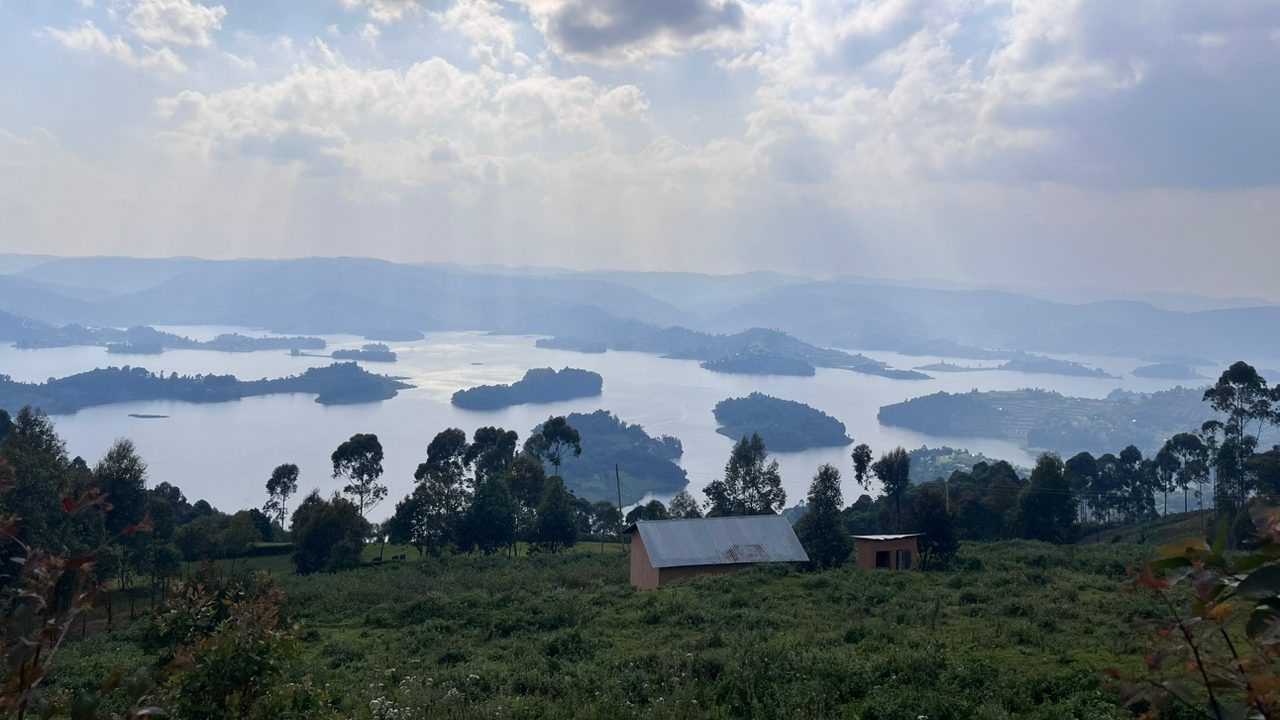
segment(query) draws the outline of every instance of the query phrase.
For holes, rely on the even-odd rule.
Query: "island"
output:
[[[121,342],[117,343],[108,343],[105,350],[110,354],[143,355],[156,355],[164,353],[164,347],[158,343],[136,342]]]
[[[590,354],[601,354],[607,352],[607,345],[601,341],[583,340],[572,338],[551,337],[553,338],[541,338],[535,341],[535,347],[542,349],[551,349],[566,350]]]
[[[997,369],[1002,370],[1029,373],[1051,374],[1069,376],[1115,379],[1117,376],[1111,375],[1100,369],[1090,367],[1078,362],[1027,354],[1016,357],[1001,365]]]
[[[15,347],[21,349],[36,349],[78,346],[102,346],[111,354],[158,354],[170,349],[187,349],[229,352],[249,352],[269,350],[323,350],[327,343],[322,338],[302,336],[282,336],[252,337],[236,333],[224,333],[206,341],[199,341],[146,326],[137,326],[126,329],[89,327],[76,324],[57,326],[5,314],[0,319],[0,339],[12,341]]]
[[[1036,389],[958,393],[941,392],[881,407],[878,416],[880,423],[931,435],[951,437],[986,437],[1008,439],[1030,449],[1054,451],[1064,455],[1081,451],[1115,452],[1131,443],[1148,452],[1158,451],[1165,439],[1177,433],[1197,428],[1215,413],[1202,400],[1204,389],[1178,388],[1152,393],[1113,392],[1104,399],[1068,397],[1055,392]]]
[[[0,407],[14,411],[25,405],[37,406],[50,414],[69,414],[85,408],[124,402],[167,400],[197,403],[222,402],[257,396],[287,393],[315,394],[315,401],[322,404],[348,404],[378,401],[393,398],[399,390],[413,387],[393,378],[369,373],[354,363],[336,363],[326,367],[309,369],[302,374],[283,378],[242,381],[231,375],[165,375],[130,366],[102,368],[38,384],[18,382],[0,375]]]
[[[843,446],[853,443],[843,423],[830,415],[802,403],[781,399],[755,392],[746,397],[727,399],[718,403],[712,411],[719,425],[717,432],[734,440],[756,433],[760,435],[769,450],[779,452],[795,452],[821,447]]]
[[[336,350],[331,353],[332,359],[345,360],[353,360],[375,362],[395,362],[398,356],[387,345],[380,343],[370,343],[364,345],[359,349],[350,349]]]
[[[615,465],[619,474],[623,506],[632,505],[651,495],[674,495],[688,484],[687,474],[677,463],[683,454],[683,447],[679,439],[669,436],[652,437],[639,425],[626,423],[605,409],[590,414],[572,413],[566,417],[568,424],[580,433],[582,452],[581,456],[566,455],[560,470],[567,488],[580,498],[592,501],[607,500],[617,504],[618,482],[615,478]],[[541,425],[531,429],[531,434],[541,431]]]
[[[813,376],[817,373],[815,366],[800,358],[755,351],[746,350],[725,357],[700,363],[700,367],[715,372],[741,374],[781,375],[798,376]]]
[[[536,342],[538,347],[593,352],[611,350],[653,353],[669,358],[695,360],[710,371],[743,374],[814,375],[813,368],[833,368],[897,379],[917,380],[930,379],[929,375],[917,371],[894,369],[886,363],[858,354],[816,346],[776,330],[756,328],[729,335],[719,335],[677,327],[661,328],[639,322],[597,317],[594,322],[584,322],[572,327],[573,334],[549,333],[553,337]],[[555,325],[529,319],[503,331],[509,334],[555,330]]]
[[[1077,362],[1021,353],[1017,353],[1004,364],[993,366],[969,366],[950,363],[945,361],[917,367],[916,370],[944,373],[954,373],[1002,371],[1116,379],[1115,377],[1100,369],[1090,367]]]
[[[1155,363],[1136,368],[1132,373],[1136,377],[1179,380],[1208,379],[1189,365],[1174,363]]]
[[[968,366],[939,361],[941,362],[916,367],[915,369],[921,371],[943,373],[956,373],[989,371],[999,369],[999,366]]]
[[[549,368],[529,369],[522,379],[509,385],[485,385],[455,392],[451,398],[452,405],[469,410],[495,410],[522,404],[555,402],[579,398],[599,396],[602,392],[603,380],[601,375],[590,371],[567,367],[559,371]]]
[[[425,334],[420,331],[401,328],[389,327],[385,328],[368,329],[362,333],[364,339],[371,341],[394,342],[413,342],[425,339]]]

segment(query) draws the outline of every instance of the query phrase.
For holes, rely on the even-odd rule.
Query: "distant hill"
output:
[[[640,425],[626,423],[604,409],[589,414],[573,413],[566,417],[568,423],[581,434],[582,456],[565,458],[561,471],[567,487],[579,497],[594,501],[603,499],[617,504],[616,464],[620,474],[623,506],[635,504],[649,494],[673,495],[688,484],[687,474],[677,463],[684,452],[680,440],[669,436],[651,437]],[[541,431],[539,426],[532,429],[531,434]]]
[[[832,416],[802,403],[768,396],[757,392],[745,397],[722,400],[712,410],[719,425],[717,432],[735,440],[758,432],[769,450],[777,452],[794,452],[820,447],[843,446],[854,442],[847,434],[844,424]]]
[[[1029,448],[1049,450],[1065,454],[1086,450],[1092,452],[1114,452],[1132,443],[1146,452],[1155,451],[1174,433],[1196,429],[1216,413],[1202,400],[1203,389],[1178,388],[1154,393],[1114,393],[1107,399],[1073,398],[1058,393],[1032,389],[954,394],[942,392],[881,407],[878,417],[882,424],[903,427],[925,434],[956,437],[988,437],[1009,439]]]
[[[51,414],[66,414],[90,407],[132,401],[172,400],[195,403],[224,402],[248,397],[284,393],[314,394],[320,404],[349,404],[391,399],[401,390],[412,386],[394,379],[366,372],[354,363],[337,363],[323,368],[311,368],[301,375],[269,380],[242,381],[230,375],[164,376],[139,367],[103,368],[37,384],[17,382],[0,375],[0,407],[13,412],[25,405],[36,406]]]
[[[597,373],[581,369],[567,368],[557,371],[551,368],[529,369],[520,380],[509,385],[485,385],[455,392],[451,398],[452,405],[471,410],[494,410],[520,404],[553,402],[601,395],[603,383],[602,376]]]

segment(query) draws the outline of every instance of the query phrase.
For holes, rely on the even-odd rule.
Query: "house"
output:
[[[625,533],[631,537],[630,578],[633,586],[645,589],[661,587],[676,580],[720,573],[764,563],[799,563],[808,561],[808,557],[787,519],[778,515],[639,521],[626,529]]]
[[[918,557],[917,539],[920,533],[906,534],[854,535],[858,566],[867,569],[884,569],[903,570],[910,569],[916,564]]]

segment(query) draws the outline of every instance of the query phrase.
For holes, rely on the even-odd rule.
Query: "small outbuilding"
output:
[[[766,563],[802,563],[810,560],[787,519],[778,515],[639,521],[626,529],[625,533],[631,537],[630,578],[633,586],[644,589],[658,588],[677,580],[725,572],[744,567]]]
[[[916,563],[918,556],[917,540],[919,533],[906,534],[854,535],[858,566],[867,569],[880,569],[903,570],[911,569]]]

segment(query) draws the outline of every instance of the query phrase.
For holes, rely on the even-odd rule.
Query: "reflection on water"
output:
[[[456,333],[433,333],[418,342],[388,343],[399,355],[399,363],[363,363],[371,371],[405,377],[416,387],[382,403],[325,407],[302,395],[279,395],[218,404],[147,402],[98,407],[54,419],[71,452],[93,461],[120,435],[132,438],[151,467],[151,482],[169,481],[180,486],[192,500],[202,497],[227,510],[262,504],[270,469],[282,462],[296,462],[302,470],[301,488],[332,492],[342,485],[331,478],[327,459],[335,446],[355,432],[376,432],[386,448],[385,477],[392,496],[376,514],[390,514],[396,500],[412,488],[412,475],[434,433],[449,427],[503,426],[523,435],[549,415],[606,409],[652,432],[677,436],[686,448],[683,460],[694,494],[721,472],[733,441],[716,433],[711,408],[721,400],[758,391],[811,405],[844,421],[855,441],[868,443],[877,451],[893,447],[948,444],[1027,465],[1035,459],[1011,443],[998,440],[939,438],[877,424],[879,406],[930,393],[1039,387],[1077,396],[1101,397],[1117,387],[1146,392],[1173,387],[1178,382],[1127,377],[1119,380],[996,372],[938,374],[929,381],[901,381],[837,370],[819,370],[814,378],[721,375],[700,369],[696,362],[625,352],[586,354],[533,348],[533,338]],[[162,372],[234,374],[244,380],[289,375],[331,362],[325,357],[292,357],[286,352],[225,353],[206,351],[170,351],[160,356],[109,356],[103,348],[85,347],[27,350],[0,347],[0,372],[25,381],[41,381],[103,366],[131,364]],[[516,381],[529,367],[581,367],[604,375],[602,397],[484,412],[459,410],[448,403],[453,391],[480,384]],[[790,504],[802,499],[819,464],[831,462],[844,471],[846,500],[857,496],[846,447],[778,455]],[[1142,362],[1115,358],[1075,358],[1124,376]],[[910,357],[883,352],[864,353],[903,369],[947,359]],[[203,339],[238,328],[183,328],[169,330]],[[350,336],[326,336],[331,349],[360,347],[364,340]],[[167,415],[167,419],[131,419],[129,413]]]

